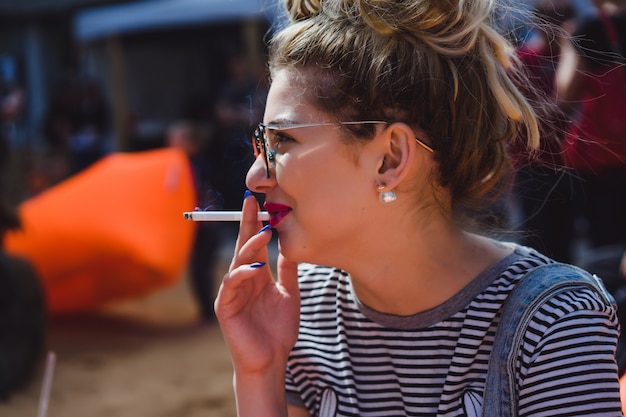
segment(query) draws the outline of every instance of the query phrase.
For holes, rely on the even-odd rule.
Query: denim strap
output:
[[[607,304],[615,304],[613,297],[607,292],[599,278],[577,267],[561,263],[555,263],[541,266],[526,273],[524,277],[518,282],[502,307],[500,321],[497,328],[492,353],[490,358],[483,401],[482,417],[518,417],[518,394],[516,388],[515,367],[526,328],[534,315],[547,299],[561,292],[567,291],[577,287],[590,288],[602,296]]]

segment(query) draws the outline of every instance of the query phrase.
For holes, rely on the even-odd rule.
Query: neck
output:
[[[464,232],[446,222],[437,224],[430,222],[428,228],[417,233],[396,233],[387,237],[383,236],[370,240],[371,245],[364,245],[356,252],[360,256],[352,256],[349,264],[343,268],[350,273],[355,291],[362,302],[376,311],[404,316],[418,313],[440,305],[462,289],[488,267],[511,252],[510,248],[487,238]],[[394,230],[416,230],[408,227]]]

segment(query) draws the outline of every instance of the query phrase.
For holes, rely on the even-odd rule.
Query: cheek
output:
[[[280,188],[287,194],[293,198],[295,203],[304,203],[305,200],[312,199],[324,185],[327,180],[323,170],[319,164],[324,162],[316,162],[318,158],[300,157],[290,154],[284,154],[278,162],[276,171],[277,175],[277,182]]]
[[[310,153],[305,157],[299,158],[295,155],[285,155],[284,159],[279,162],[278,177],[277,179],[280,187],[284,192],[292,197],[299,210],[319,209],[323,212],[333,211],[337,216],[341,216],[342,211],[360,210],[369,189],[364,182],[364,176],[352,160],[346,160],[345,156],[338,154],[336,150],[320,153]]]

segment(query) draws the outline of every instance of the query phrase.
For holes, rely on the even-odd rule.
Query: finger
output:
[[[244,263],[250,263],[251,261],[249,257],[245,257],[240,259],[239,255],[243,247],[248,241],[251,238],[258,234],[262,229],[262,222],[258,220],[259,204],[249,191],[247,191],[244,197],[242,209],[242,219],[240,223],[239,232],[235,246],[234,254],[229,267],[230,270]],[[267,261],[267,249],[263,246],[259,261],[260,260]],[[267,245],[268,242],[264,242],[263,245]]]
[[[242,220],[240,224],[244,232],[252,235],[256,233],[262,226],[262,222],[258,220],[258,213],[260,209],[257,199],[251,194],[244,199],[243,206]]]
[[[239,305],[246,305],[248,299],[253,293],[254,281],[258,280],[261,287],[264,282],[272,282],[271,275],[262,269],[267,267],[265,263],[255,263],[253,264],[240,266],[229,272],[225,275],[214,302],[214,308],[218,317],[228,315],[229,307]]]
[[[242,205],[242,219],[240,222],[238,238],[236,243],[235,250],[237,252],[249,238],[255,235],[262,226],[262,224],[258,219],[258,215],[259,207],[258,202],[254,196],[247,190]]]
[[[222,284],[222,288],[226,294],[231,292],[231,291],[240,287],[252,279],[260,276],[260,272],[267,264],[260,262],[251,264],[242,265],[225,274]]]
[[[235,254],[231,263],[231,269],[239,266],[256,262],[268,262],[268,255],[267,246],[271,240],[272,236],[271,227],[270,229],[269,225],[264,227],[244,243]]]
[[[294,295],[299,294],[298,279],[298,264],[289,260],[279,253],[278,258],[277,266],[278,282],[280,286],[284,289],[287,294]]]

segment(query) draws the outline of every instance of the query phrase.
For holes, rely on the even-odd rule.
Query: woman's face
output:
[[[341,136],[341,127],[334,125],[324,125],[269,131],[270,141],[276,153],[271,175],[267,179],[263,156],[259,156],[247,174],[247,185],[250,190],[266,194],[266,208],[272,216],[271,223],[278,232],[281,252],[293,261],[330,264],[334,256],[343,256],[350,253],[349,244],[357,242],[363,231],[375,221],[372,215],[374,204],[379,204],[376,188],[377,157],[367,144],[363,145],[346,143]],[[275,74],[267,99],[264,125],[319,123],[333,121],[330,116],[319,111],[305,99],[306,82],[293,71],[281,70]],[[381,124],[377,131],[381,131],[385,127]]]

